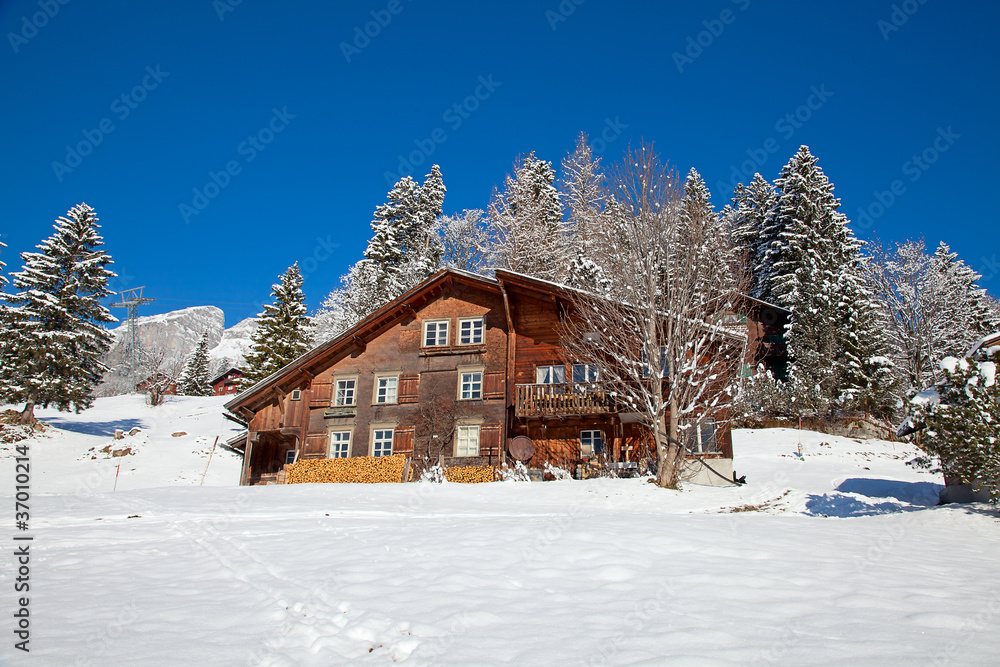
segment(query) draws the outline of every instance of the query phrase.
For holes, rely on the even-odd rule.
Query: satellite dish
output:
[[[514,438],[510,441],[508,449],[512,457],[519,461],[523,462],[528,460],[534,455],[535,449],[533,442],[529,437],[521,435]]]

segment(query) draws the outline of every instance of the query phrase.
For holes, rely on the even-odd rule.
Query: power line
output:
[[[155,301],[155,299],[143,296],[144,285],[136,288],[127,289],[120,292],[122,298],[121,302],[110,304],[113,308],[127,308],[128,328],[126,342],[126,358],[129,368],[129,381],[133,392],[135,392],[137,385],[136,373],[138,362],[137,330],[138,306]]]

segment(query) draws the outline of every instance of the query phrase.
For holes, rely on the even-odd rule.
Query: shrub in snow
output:
[[[420,482],[433,483],[444,483],[447,481],[445,477],[444,470],[440,464],[437,464],[429,468],[426,468],[421,475]]]
[[[972,484],[977,491],[988,490],[995,499],[1000,495],[1000,387],[995,380],[996,367],[1000,360],[1000,351],[996,351],[987,360],[978,362],[968,359],[945,358],[940,365],[947,379],[933,390],[922,392],[913,399],[912,422],[926,425],[918,443],[922,450],[939,459],[940,465],[936,470],[967,484]],[[916,462],[923,467],[932,468],[934,462],[928,457],[922,457]]]
[[[545,462],[544,472],[552,475],[557,480],[568,480],[572,479],[572,475],[566,470],[560,467],[554,466],[547,462]]]
[[[523,462],[517,461],[513,467],[505,466],[496,470],[500,480],[506,482],[527,482],[531,481],[530,476],[526,467]]]

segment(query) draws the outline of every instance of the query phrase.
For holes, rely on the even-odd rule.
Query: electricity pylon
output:
[[[127,321],[128,325],[126,337],[126,351],[125,355],[129,368],[129,380],[132,392],[135,392],[137,383],[136,374],[138,363],[137,324],[138,315],[137,310],[140,305],[153,302],[155,298],[148,298],[143,296],[144,286],[121,291],[122,302],[111,304],[111,307],[127,309]]]

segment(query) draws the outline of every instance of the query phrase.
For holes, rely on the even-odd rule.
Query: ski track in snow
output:
[[[219,416],[220,398],[175,398],[155,410],[134,397],[103,399],[82,415],[48,413],[64,427],[32,440],[32,654],[13,650],[10,638],[0,652],[9,665],[169,665],[510,664],[664,665],[995,664],[1000,645],[1000,527],[995,509],[986,505],[936,506],[940,478],[906,467],[915,450],[908,445],[780,429],[735,432],[735,468],[749,484],[725,489],[689,486],[680,492],[662,491],[640,479],[487,484],[303,485],[239,488],[239,457],[217,448],[204,487],[198,487],[213,436],[229,437],[236,427]],[[115,459],[93,452],[112,441],[106,429],[139,420],[143,433],[114,443],[115,448],[134,445],[112,494]],[[10,558],[0,561],[0,586],[14,602]],[[8,444],[0,461],[0,476],[13,486],[13,454]]]

